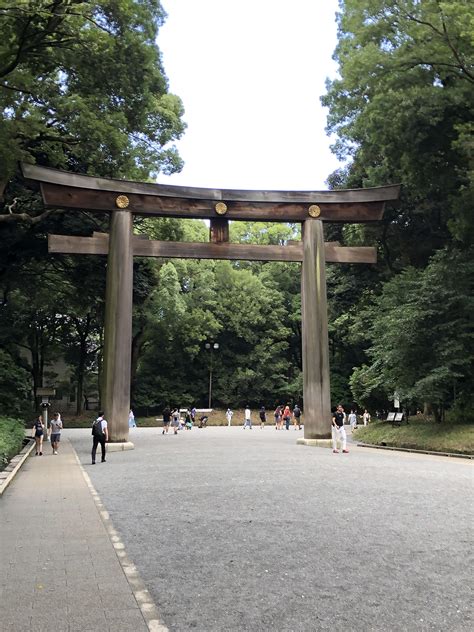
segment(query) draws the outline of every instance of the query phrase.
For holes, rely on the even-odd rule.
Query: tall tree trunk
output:
[[[44,363],[42,356],[40,341],[40,337],[41,335],[38,329],[34,329],[29,336],[29,347],[31,355],[31,372],[33,380],[33,391],[36,408],[38,404],[37,399],[37,389],[43,386],[43,369]]]
[[[79,356],[76,371],[77,387],[76,410],[76,415],[81,415],[84,411],[84,383],[88,352],[87,347],[87,343],[92,319],[92,315],[88,313],[84,320],[78,319],[74,319],[79,340]]]
[[[145,341],[145,328],[140,328],[135,334],[132,338],[131,357],[131,403],[134,399],[134,390],[139,357],[143,344]]]

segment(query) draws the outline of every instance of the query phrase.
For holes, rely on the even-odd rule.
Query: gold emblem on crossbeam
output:
[[[316,218],[320,216],[321,212],[321,210],[319,206],[317,205],[311,205],[308,210],[309,215],[314,218]]]
[[[129,205],[129,198],[125,195],[120,195],[116,198],[115,203],[117,207],[123,209],[128,207]]]
[[[223,215],[228,211],[226,203],[220,202],[215,205],[215,209],[216,213],[220,215]]]

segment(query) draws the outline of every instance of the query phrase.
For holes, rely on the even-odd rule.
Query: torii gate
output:
[[[62,253],[107,255],[106,302],[104,337],[104,408],[109,424],[110,442],[128,443],[128,414],[130,402],[133,268],[133,256],[302,262],[301,286],[302,290],[302,334],[304,425],[305,443],[330,438],[330,386],[325,262],[354,263],[376,263],[376,249],[371,247],[341,247],[335,243],[325,244],[323,238],[323,222],[367,222],[381,220],[386,202],[398,200],[400,185],[350,190],[300,192],[227,190],[161,185],[91,177],[30,165],[22,164],[23,173],[27,179],[40,182],[44,204],[49,207],[111,212],[110,234],[96,234],[92,237],[48,235],[49,252]],[[133,235],[132,224],[133,215],[154,216],[210,220],[210,243],[165,242],[140,239]],[[302,223],[302,242],[283,246],[267,246],[229,243],[229,220]]]

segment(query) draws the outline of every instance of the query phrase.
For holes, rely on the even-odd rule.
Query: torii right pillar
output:
[[[313,219],[303,222],[303,260],[301,276],[302,318],[303,397],[304,413],[304,442],[316,443],[321,440],[328,440],[331,436],[331,414],[329,352],[325,261],[325,250],[322,220]]]

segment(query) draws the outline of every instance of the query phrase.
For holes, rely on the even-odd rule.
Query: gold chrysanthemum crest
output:
[[[218,202],[215,206],[215,210],[217,214],[222,215],[224,215],[227,211],[227,205],[223,202]]]
[[[129,198],[125,195],[120,195],[116,198],[115,203],[118,208],[123,209],[127,208],[129,205]]]
[[[319,206],[317,205],[311,205],[308,210],[309,215],[314,218],[316,218],[320,216],[321,212],[321,210]]]

